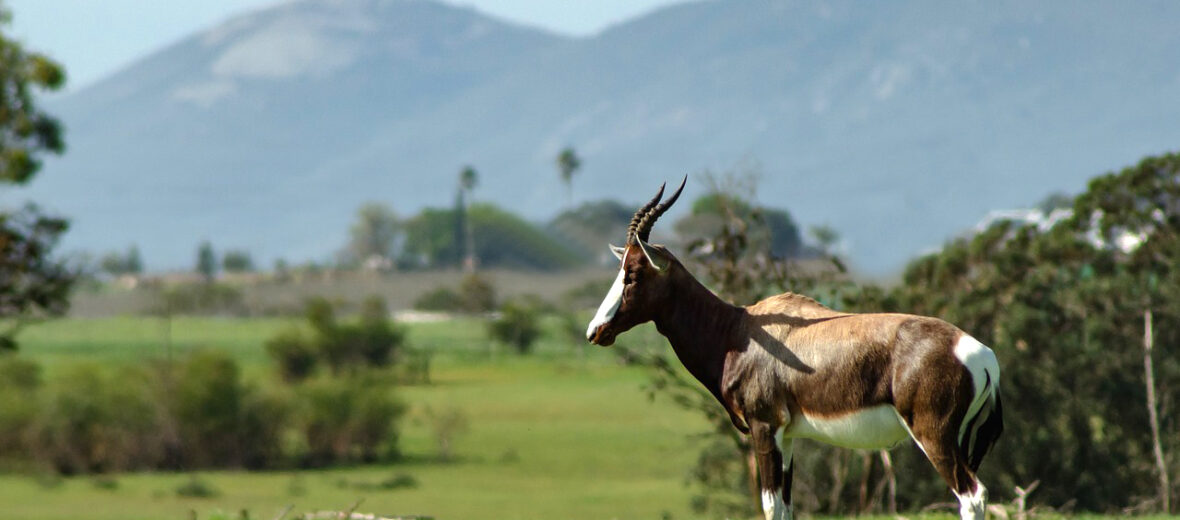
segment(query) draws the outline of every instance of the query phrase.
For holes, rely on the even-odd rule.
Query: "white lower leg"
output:
[[[762,490],[762,504],[765,518],[768,520],[788,520],[791,515],[783,501],[780,491],[768,490]]]
[[[977,481],[975,484],[975,490],[966,494],[957,496],[960,502],[960,515],[963,520],[984,520],[985,516],[987,495],[985,487]]]
[[[793,463],[793,439],[784,439],[784,428],[780,428],[776,433],[775,440],[782,454],[782,469],[784,477],[784,485],[774,497],[774,504],[776,513],[775,520],[791,520],[793,516],[793,505],[786,502],[790,499],[790,483],[785,480],[790,475],[791,467]],[[764,497],[764,507],[766,502]]]

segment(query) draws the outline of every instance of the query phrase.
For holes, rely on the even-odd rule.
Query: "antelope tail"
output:
[[[993,374],[989,367],[984,369],[985,381],[981,391],[977,394],[964,419],[963,434],[960,438],[960,452],[973,472],[977,471],[984,457],[1003,431],[1002,407],[998,383],[998,374]]]

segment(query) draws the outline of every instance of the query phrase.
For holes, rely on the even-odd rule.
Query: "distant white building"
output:
[[[1068,208],[1053,209],[1048,214],[1038,209],[1019,209],[993,210],[973,227],[969,235],[978,234],[997,222],[1010,221],[1022,224],[1034,224],[1040,232],[1045,233],[1057,224],[1073,216],[1073,210]],[[1154,228],[1150,227],[1139,230],[1120,230],[1109,243],[1099,233],[1102,214],[1097,211],[1091,218],[1087,239],[1094,247],[1102,249],[1112,247],[1124,253],[1131,253],[1147,240]],[[1163,214],[1159,210],[1156,220],[1162,222]]]

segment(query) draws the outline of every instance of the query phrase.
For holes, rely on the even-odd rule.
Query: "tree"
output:
[[[116,251],[104,255],[100,261],[99,266],[102,271],[113,276],[132,275],[142,273],[142,260],[138,248],[132,245],[125,253],[120,253]]]
[[[76,274],[61,261],[51,258],[52,251],[69,224],[64,219],[43,214],[35,205],[28,204],[20,208],[0,207],[0,350],[16,349],[15,335],[30,319],[40,315],[61,314],[68,306],[68,293]],[[27,51],[0,32],[0,186],[21,186],[30,182],[41,166],[40,157],[47,153],[57,154],[65,150],[59,123],[37,107],[33,94],[35,90],[56,90],[64,84],[65,74],[59,65],[43,55]],[[0,3],[0,31],[4,29],[10,19],[8,11]]]
[[[1064,193],[1056,192],[1047,196],[1036,204],[1036,208],[1047,215],[1055,210],[1064,209],[1069,209],[1072,205],[1074,198]]]
[[[601,263],[608,265],[617,265],[618,261],[605,246],[612,241],[617,242],[623,237],[634,212],[634,208],[626,206],[615,200],[601,200],[593,202],[585,202],[574,208],[563,211],[548,224],[551,234],[578,248],[584,257],[596,258]]]
[[[513,213],[489,204],[473,204],[468,214],[473,232],[473,246],[480,265],[535,269],[558,269],[578,265],[583,259],[549,235]],[[405,222],[406,240],[401,263],[433,268],[459,265],[463,247],[458,223],[462,221],[456,211],[428,208]]]
[[[133,245],[128,250],[125,259],[125,269],[127,274],[139,274],[143,272],[143,263],[140,252],[137,246]]]
[[[751,240],[768,242],[769,247],[767,253],[780,258],[793,258],[799,256],[803,249],[799,229],[788,211],[782,209],[763,207],[745,199],[735,186],[726,187],[715,184],[710,192],[694,200],[690,213],[675,223],[675,229],[682,238],[689,240],[699,237],[715,235],[731,219],[753,224],[746,232]]]
[[[998,491],[1042,481],[1034,499],[1052,505],[1075,503],[1078,509],[1106,511],[1163,507],[1170,491],[1162,484],[1177,471],[1177,461],[1166,456],[1180,447],[1180,417],[1174,404],[1175,389],[1180,383],[1180,248],[1180,153],[1145,159],[1135,166],[1096,178],[1069,206],[1070,215],[1049,228],[1009,221],[996,222],[978,234],[947,244],[941,251],[910,263],[894,299],[904,311],[944,317],[993,347],[1004,366],[1003,394],[1022,398],[1020,406],[1005,407],[1005,433],[987,468]],[[1159,388],[1158,421],[1152,419],[1151,387]],[[1153,316],[1150,336],[1145,337],[1146,315]],[[1155,421],[1160,431],[1157,438],[1151,430]],[[1144,498],[1155,488],[1155,498]]]
[[[813,226],[808,230],[822,252],[829,253],[833,250],[839,241],[839,233],[828,225],[823,224]]]
[[[225,272],[232,272],[236,273],[245,272],[249,272],[254,270],[254,266],[252,258],[249,252],[244,250],[231,250],[225,252],[222,259],[222,267]]]
[[[214,250],[210,242],[204,240],[198,247],[196,267],[196,272],[201,275],[205,282],[210,283],[215,279],[217,272],[218,264]]]
[[[279,364],[280,372],[289,382],[306,378],[320,362],[325,365],[336,375],[363,367],[386,367],[399,361],[399,354],[405,342],[405,330],[390,319],[387,305],[383,299],[377,296],[370,296],[363,301],[358,323],[342,323],[337,320],[335,310],[331,302],[321,297],[309,299],[305,304],[304,317],[312,333],[310,337],[306,337],[300,329],[289,329],[282,331],[268,342],[266,348]]]
[[[473,230],[470,220],[470,194],[478,183],[478,174],[472,166],[465,166],[461,171],[459,177],[459,191],[456,212],[461,222],[458,231],[461,236],[465,254],[463,264],[465,270],[469,273],[474,272],[478,262],[475,249]]]
[[[500,316],[487,323],[489,337],[497,341],[513,347],[518,353],[523,355],[531,352],[533,345],[540,335],[541,331],[539,322],[540,312],[538,303],[523,298],[506,301],[500,307]]]
[[[566,185],[567,191],[567,205],[572,206],[572,180],[574,175],[581,166],[581,160],[572,147],[566,147],[557,155],[556,162],[562,182]]]
[[[392,209],[385,203],[371,202],[362,206],[358,211],[356,221],[350,229],[350,239],[345,252],[348,263],[365,264],[375,260],[378,265],[391,264],[397,253],[402,232],[400,221]]]

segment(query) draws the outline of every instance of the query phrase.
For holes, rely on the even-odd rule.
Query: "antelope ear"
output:
[[[610,244],[609,246],[612,253],[620,260],[622,260],[626,250],[625,248],[617,246]]]
[[[667,268],[670,262],[659,254],[651,245],[642,240],[637,239],[636,242],[639,244],[642,251],[649,262],[657,271],[661,271]]]

